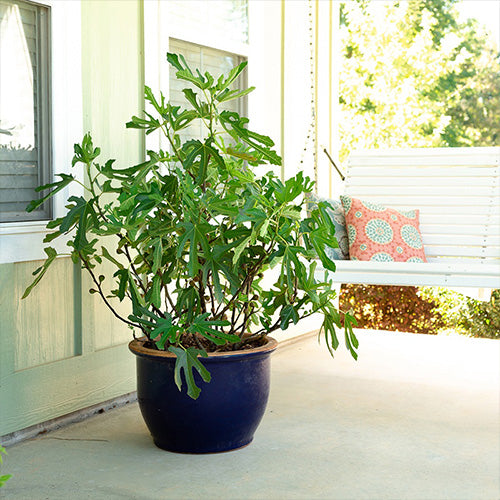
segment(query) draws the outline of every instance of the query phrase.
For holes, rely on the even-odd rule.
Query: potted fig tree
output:
[[[99,294],[114,315],[135,332],[129,348],[137,357],[138,398],[141,410],[157,446],[168,450],[195,453],[226,451],[249,444],[264,412],[269,390],[269,356],[278,343],[268,335],[317,312],[323,315],[322,331],[331,354],[338,344],[335,327],[344,328],[346,345],[355,358],[357,342],[352,330],[353,318],[347,313],[343,319],[334,305],[335,292],[331,282],[315,278],[317,258],[327,270],[336,270],[324,247],[335,246],[334,229],[323,202],[306,214],[307,197],[313,190],[313,183],[300,172],[284,182],[264,167],[282,163],[270,138],[249,130],[247,119],[220,107],[224,102],[242,97],[252,90],[231,90],[231,85],[245,68],[245,62],[218,78],[189,69],[184,57],[168,53],[168,61],[175,67],[177,78],[192,84],[183,90],[188,109],[174,106],[145,86],[145,98],[155,112],[133,117],[126,127],[145,130],[146,135],[158,130],[168,139],[169,150],[148,151],[146,162],[126,168],[116,168],[112,160],[98,162],[99,152],[88,133],[76,147],[72,166],[85,170],[85,195],[69,197],[66,215],[47,224],[52,231],[45,239],[46,243],[69,233],[69,256],[90,274],[94,286],[89,292]],[[49,192],[28,206],[31,211],[68,184],[77,181],[75,176],[60,174],[60,180],[37,188]],[[179,133],[195,121],[201,121],[206,131],[205,138],[181,141]],[[49,246],[45,263],[33,273],[36,277],[25,293],[26,297],[59,254]],[[130,300],[130,314],[124,318],[117,310],[116,302]],[[115,269],[111,277],[97,271],[105,260]],[[271,281],[268,274],[272,267],[274,271]]]

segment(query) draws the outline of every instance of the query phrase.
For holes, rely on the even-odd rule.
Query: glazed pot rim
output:
[[[238,350],[227,352],[209,352],[207,358],[201,357],[205,361],[210,359],[233,358],[248,356],[259,354],[265,354],[273,352],[278,346],[278,341],[271,337],[267,337],[267,342],[265,345],[255,348],[250,349]],[[131,352],[139,356],[159,358],[176,358],[175,354],[168,351],[161,351],[145,347],[143,344],[146,339],[147,338],[143,337],[129,341],[128,347]]]

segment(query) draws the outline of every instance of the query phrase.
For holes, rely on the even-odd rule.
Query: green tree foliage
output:
[[[340,123],[341,145],[340,157],[343,161],[351,150],[363,148],[394,147],[454,147],[499,145],[500,141],[500,72],[499,55],[493,43],[474,19],[461,24],[458,20],[457,0],[411,0],[407,2],[350,2],[341,4],[340,25],[342,49],[340,80]]]
[[[470,336],[492,338],[500,339],[500,290],[494,290],[489,301],[485,302],[468,298],[467,303],[467,309],[464,311],[461,319],[463,328],[468,332]]]
[[[339,300],[340,310],[349,310],[356,318],[358,328],[418,333],[433,334],[453,332],[472,337],[500,339],[500,290],[493,290],[490,299],[485,301],[466,296],[448,288],[438,287],[419,287],[346,284],[342,285]]]
[[[8,480],[12,477],[10,474],[3,474],[5,475],[0,475],[0,487],[3,487]],[[5,448],[0,445],[0,464],[2,464],[3,463],[2,454],[6,455],[7,453],[5,449]]]
[[[346,284],[341,287],[340,299],[340,309],[351,310],[356,319],[358,328],[430,334],[437,334],[441,330],[446,328],[449,324],[441,313],[439,308],[442,302],[430,295],[426,296],[420,296],[418,287],[399,286]]]
[[[492,338],[500,339],[500,290],[493,290],[490,299],[487,301],[478,300],[471,297],[465,296],[449,289],[438,287],[423,287],[419,289],[418,295],[422,300],[431,301],[437,304],[439,312],[442,317],[447,329],[452,329],[459,333],[473,337]]]

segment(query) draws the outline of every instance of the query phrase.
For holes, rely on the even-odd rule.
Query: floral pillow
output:
[[[335,237],[338,243],[338,248],[326,247],[326,253],[329,258],[333,260],[349,260],[349,246],[345,221],[343,208],[340,202],[326,198],[323,198],[312,194],[309,209],[315,208],[317,202],[324,201],[329,202],[333,209],[327,208],[327,212],[335,227]]]
[[[341,196],[341,201],[344,209],[349,245],[350,260],[370,261],[426,262],[422,240],[419,227],[419,210],[400,211],[347,196]]]

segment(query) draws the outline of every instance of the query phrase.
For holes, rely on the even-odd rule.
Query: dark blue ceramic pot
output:
[[[145,348],[141,340],[133,340],[128,347],[137,357],[137,389],[139,405],[146,424],[152,435],[155,444],[165,450],[184,453],[212,453],[228,451],[242,447],[250,443],[265,411],[270,389],[270,354],[277,348],[277,341],[269,337],[267,344],[258,348],[227,353],[211,353],[208,358],[199,358],[211,374],[211,382],[206,383],[195,373],[196,384],[202,389],[198,399],[194,400],[187,395],[185,385],[180,393],[174,381],[175,356],[171,353]]]

